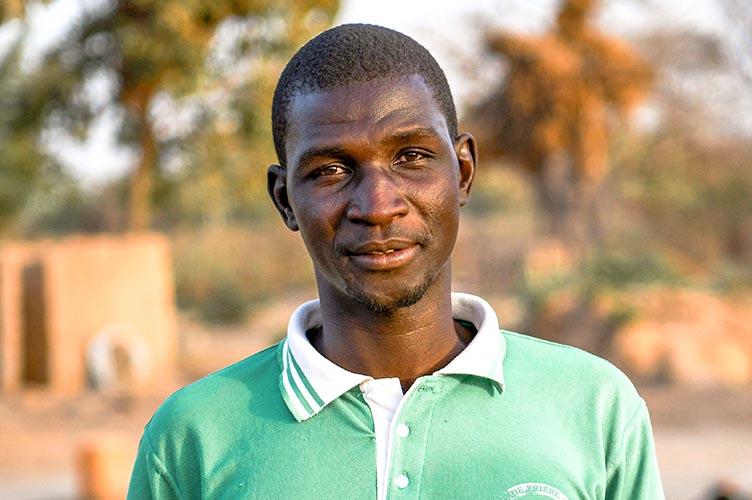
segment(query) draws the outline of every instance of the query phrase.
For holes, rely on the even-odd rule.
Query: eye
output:
[[[419,151],[412,150],[408,151],[404,151],[396,158],[394,163],[398,165],[401,164],[409,163],[409,164],[418,162],[425,159],[428,155]]]
[[[315,175],[318,176],[333,176],[346,174],[349,170],[341,164],[329,164],[322,167],[316,170]]]

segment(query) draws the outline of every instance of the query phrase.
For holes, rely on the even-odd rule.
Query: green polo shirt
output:
[[[344,371],[318,355],[305,340],[304,332],[318,321],[317,302],[306,303],[293,315],[286,340],[178,391],[161,406],[144,430],[127,499],[443,499],[663,499],[646,406],[626,377],[608,362],[576,349],[497,329],[498,323],[486,301],[469,295],[453,294],[454,317],[472,323],[478,332],[466,350],[440,371],[418,379],[387,413],[387,428],[367,390],[372,378]]]

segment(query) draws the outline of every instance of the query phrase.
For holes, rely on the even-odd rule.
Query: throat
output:
[[[450,327],[443,332],[435,331],[418,331],[403,333],[382,334],[371,332],[351,332],[345,336],[338,335],[336,329],[331,333],[320,325],[308,330],[306,334],[311,344],[321,355],[342,368],[354,373],[359,373],[376,378],[398,378],[405,393],[420,376],[429,375],[446,366],[463,351],[475,335],[475,330],[457,321],[453,321]]]

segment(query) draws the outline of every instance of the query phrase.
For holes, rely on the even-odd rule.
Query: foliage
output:
[[[647,288],[659,286],[677,287],[685,284],[684,280],[661,254],[649,253],[625,253],[618,248],[593,253],[573,267],[560,272],[520,281],[517,291],[523,311],[520,328],[547,339],[571,344],[605,356],[609,354],[613,337],[623,326],[637,317],[640,313],[629,298],[635,291],[639,293]]]
[[[528,185],[519,173],[511,169],[501,168],[491,163],[490,168],[484,163],[476,172],[470,203],[464,209],[466,215],[479,217],[508,212],[517,212],[529,210],[531,193]]]
[[[749,168],[752,151],[752,143],[737,139],[699,141],[683,133],[678,126],[669,124],[665,131],[650,138],[635,138],[613,155],[620,173],[614,180],[618,188],[617,196],[629,223],[618,237],[635,252],[646,245],[669,256],[678,263],[683,274],[692,275],[707,282],[712,282],[715,270],[740,266],[752,267],[752,173]]]
[[[278,220],[275,224],[260,223],[252,226],[207,227],[200,229],[184,229],[171,234],[178,305],[182,310],[194,312],[205,321],[217,323],[229,323],[240,322],[257,307],[266,303],[273,298],[302,291],[313,293],[313,276],[309,259],[297,234],[288,231]]]
[[[0,128],[0,150],[3,154],[0,158],[0,229],[9,225],[13,218],[24,206],[30,193],[34,188],[38,176],[47,160],[37,147],[37,134],[44,111],[44,83],[40,84],[32,78],[25,77],[19,73],[21,38],[14,42],[5,58],[0,61]]]
[[[529,311],[533,313],[546,303],[549,297],[566,291],[574,297],[590,301],[607,294],[645,286],[660,285],[678,286],[684,283],[684,278],[672,266],[663,255],[656,253],[627,253],[617,249],[595,252],[576,266],[564,272],[550,275],[538,280],[523,280],[518,290]]]
[[[581,286],[587,289],[588,295],[594,296],[600,293],[623,289],[638,285],[643,286],[656,284],[679,285],[683,282],[680,274],[673,268],[664,255],[657,253],[642,253],[632,252],[628,253],[617,250],[596,252],[586,260],[582,269]]]
[[[239,284],[230,279],[225,278],[221,278],[216,281],[212,281],[206,297],[199,305],[199,312],[201,319],[205,322],[212,324],[238,324],[243,322],[246,318],[248,310],[248,303],[242,293]]]
[[[143,230],[151,225],[152,205],[158,194],[181,200],[184,194],[170,195],[186,183],[202,184],[209,177],[218,188],[210,197],[185,195],[193,206],[199,198],[204,209],[214,208],[213,204],[229,203],[230,209],[215,211],[221,214],[232,213],[258,193],[261,181],[240,173],[252,156],[263,162],[269,158],[267,112],[271,84],[290,54],[305,38],[329,24],[338,4],[333,0],[320,0],[273,2],[269,0],[231,0],[210,2],[175,0],[104,1],[85,4],[86,10],[64,37],[27,76],[14,68],[13,76],[33,80],[36,99],[9,98],[16,107],[23,102],[40,108],[33,114],[18,114],[35,118],[31,124],[8,122],[9,152],[22,147],[39,155],[39,138],[44,130],[55,130],[80,139],[86,138],[93,119],[114,106],[124,112],[119,139],[141,153],[131,177],[129,227]],[[171,100],[173,105],[159,108],[158,100]],[[92,93],[90,89],[98,85],[109,90]],[[12,169],[15,174],[27,172],[21,167]],[[41,161],[31,158],[28,163],[36,166]],[[23,204],[18,200],[10,200],[15,207]]]
[[[609,111],[625,114],[644,98],[652,78],[651,70],[633,50],[623,42],[599,32],[587,22],[595,5],[595,0],[566,0],[561,6],[555,32],[540,37],[517,35],[501,32],[489,33],[488,44],[490,51],[503,56],[510,66],[505,80],[474,108],[476,128],[481,131],[480,140],[484,153],[510,158],[528,171],[535,189],[545,231],[574,245],[587,245],[594,231],[595,191],[609,169],[607,154],[607,130]]]
[[[743,294],[748,294],[752,289],[752,266],[749,262],[743,263],[731,260],[724,260],[712,269],[712,279],[711,286],[715,289],[722,293],[732,294],[736,293]]]
[[[38,185],[30,195],[25,207],[15,223],[15,233],[21,237],[32,237],[40,235],[62,235],[76,233],[122,232],[126,226],[125,207],[127,203],[128,184],[122,181],[113,183],[94,192],[85,191],[77,182],[59,170],[55,172],[47,172],[41,175]]]

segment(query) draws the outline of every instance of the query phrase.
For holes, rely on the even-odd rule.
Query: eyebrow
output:
[[[438,132],[432,128],[428,127],[421,127],[419,128],[411,129],[395,132],[384,139],[389,140],[395,140],[402,141],[414,139],[434,139],[440,136]]]
[[[322,147],[313,147],[303,152],[298,161],[299,164],[304,164],[318,158],[350,158],[350,155],[345,148],[337,146],[324,146]],[[420,127],[403,130],[399,130],[383,139],[384,142],[393,141],[401,142],[419,139],[435,139],[440,136],[434,128],[426,127]]]
[[[335,146],[333,147],[322,147],[318,148],[316,147],[305,150],[298,161],[300,164],[304,164],[316,158],[329,157],[333,157],[340,158],[344,156],[348,156],[345,149],[340,147]]]

